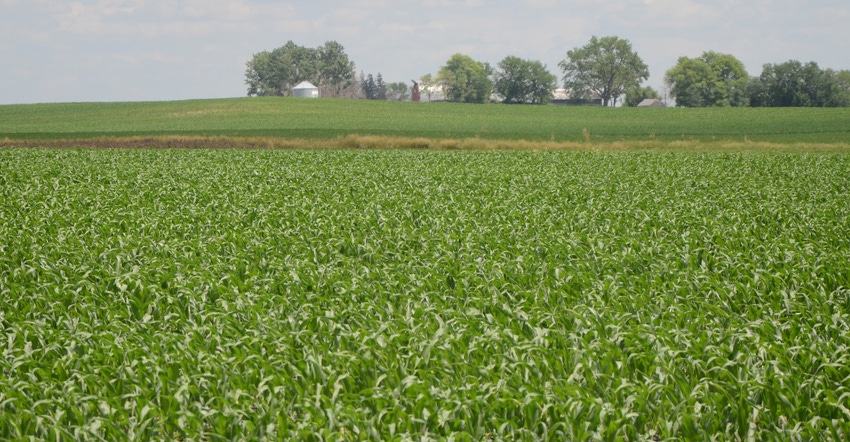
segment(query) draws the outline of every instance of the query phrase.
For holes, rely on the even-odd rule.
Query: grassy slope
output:
[[[226,99],[161,102],[73,103],[0,106],[0,139],[27,140],[98,137],[103,136],[192,135],[261,136],[292,138],[329,139],[351,134],[438,138],[464,138],[479,137],[489,139],[583,141],[586,130],[593,142],[605,142],[642,140],[757,141],[788,143],[850,143],[850,109],[746,108],[702,109],[652,109],[545,106],[469,105],[446,103],[406,103],[324,99],[310,100],[271,98]]]

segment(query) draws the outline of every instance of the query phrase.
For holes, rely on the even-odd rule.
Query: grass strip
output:
[[[448,150],[592,150],[598,151],[615,150],[693,150],[697,151],[714,150],[741,151],[758,150],[785,151],[844,151],[850,148],[849,143],[784,143],[741,141],[724,141],[704,142],[697,140],[665,141],[626,141],[593,143],[589,139],[583,142],[569,141],[547,141],[471,138],[453,139],[436,139],[421,137],[400,137],[352,134],[331,139],[262,137],[168,135],[120,137],[112,136],[72,139],[25,140],[7,138],[0,141],[0,148],[84,148],[107,149],[319,149],[413,149]]]

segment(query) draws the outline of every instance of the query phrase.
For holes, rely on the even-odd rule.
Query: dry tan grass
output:
[[[0,147],[65,148],[141,148],[164,149],[222,149],[239,148],[264,149],[396,149],[469,150],[581,150],[604,151],[641,150],[685,150],[692,151],[715,150],[738,151],[762,151],[766,150],[781,151],[845,151],[850,149],[850,143],[821,144],[793,143],[788,144],[745,141],[723,141],[703,142],[695,140],[684,140],[662,141],[656,139],[640,141],[590,142],[588,136],[582,141],[553,141],[508,140],[473,138],[453,139],[449,138],[435,139],[420,137],[397,137],[351,134],[333,139],[292,139],[272,137],[204,136],[170,136],[106,137],[79,139],[32,140],[15,140],[7,137],[0,141]]]

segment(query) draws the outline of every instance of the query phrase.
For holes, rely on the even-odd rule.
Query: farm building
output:
[[[444,90],[443,85],[439,84],[435,84],[437,85],[420,86],[420,93],[421,101],[436,102],[445,101],[446,99]]]
[[[319,91],[317,87],[308,81],[303,81],[294,87],[292,91],[294,97],[309,98],[319,98]]]
[[[643,100],[638,104],[637,103],[637,107],[666,107],[666,106],[663,101],[657,99],[648,98]]]
[[[572,90],[561,88],[553,90],[552,104],[577,105],[585,105],[589,106],[602,105],[602,99],[598,94],[592,93],[590,99],[573,98],[573,94]]]

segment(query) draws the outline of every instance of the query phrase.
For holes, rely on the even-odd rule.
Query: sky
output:
[[[302,2],[261,0],[0,0],[0,104],[61,102],[150,101],[235,97],[246,96],[245,63],[256,53],[281,46],[290,40],[301,46],[316,47],[332,39],[342,44],[359,72],[381,74],[386,82],[408,81],[439,70],[454,53],[461,53],[494,66],[508,55],[540,61],[561,79],[559,64],[569,50],[585,45],[593,35],[626,38],[651,71],[645,84],[661,90],[665,73],[681,56],[696,57],[709,50],[731,54],[743,62],[750,75],[759,76],[764,64],[795,60],[818,63],[821,68],[850,69],[850,0],[520,0],[516,1],[382,0],[313,0]]]

